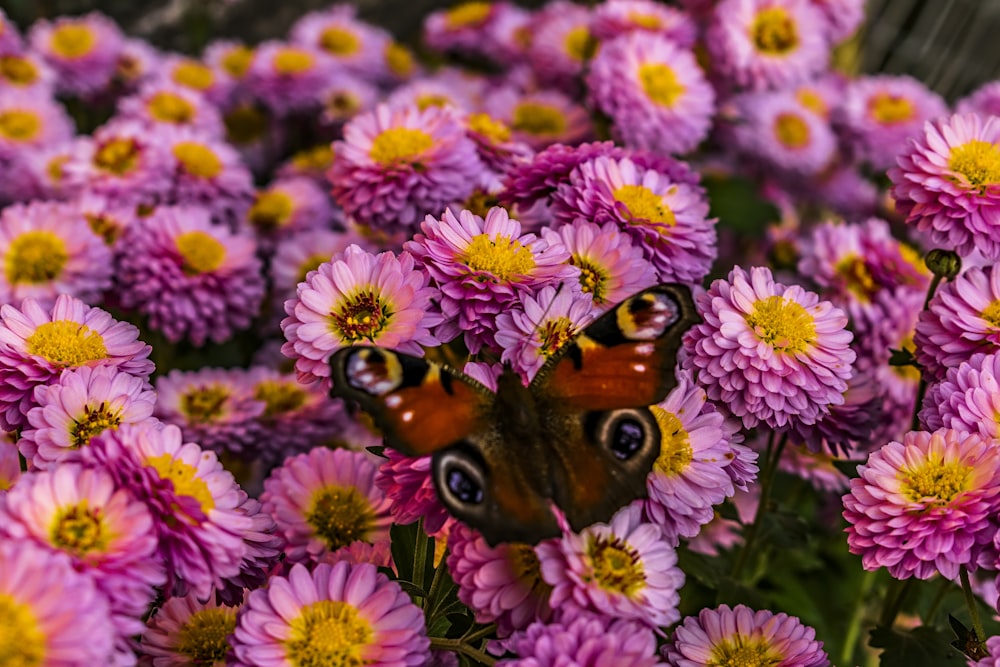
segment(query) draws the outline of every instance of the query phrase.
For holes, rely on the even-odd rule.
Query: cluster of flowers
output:
[[[855,32],[864,14],[863,0],[686,0],[679,9],[647,0],[609,0],[591,7],[555,0],[534,12],[503,2],[472,1],[428,16],[423,28],[426,46],[478,68],[426,68],[385,32],[341,5],[301,17],[284,41],[211,43],[199,59],[159,51],[97,14],[38,22],[23,33],[0,13],[0,429],[0,643],[18,664],[458,665],[395,576],[390,527],[420,521],[477,624],[494,624],[487,649],[507,666],[829,665],[815,631],[785,613],[722,605],[682,619],[678,546],[713,555],[743,542],[743,524],[717,512],[731,498],[748,524],[758,502],[758,458],[811,483],[845,512],[850,550],[899,579],[1000,570],[1000,268],[1000,93],[1000,84],[988,85],[954,107],[907,76],[846,76],[830,69],[832,48]],[[703,321],[685,334],[676,388],[652,410],[663,437],[644,498],[589,528],[538,544],[490,546],[475,530],[450,518],[434,493],[429,460],[371,451],[382,439],[329,396],[331,354],[344,346],[375,344],[418,356],[438,345],[461,351],[464,372],[491,388],[506,366],[527,382],[566,341],[608,308],[641,289],[665,281],[691,285]],[[761,253],[702,288],[720,254],[733,254],[737,242],[719,233],[700,174],[751,179],[781,214]],[[173,352],[252,339],[257,356],[244,368],[171,368]],[[963,255],[964,271],[940,253],[928,272],[920,253],[935,244]],[[109,111],[89,134],[75,134],[89,109]],[[851,482],[833,463],[868,460]],[[896,365],[892,350],[910,351],[913,365]],[[890,169],[892,207],[878,177]]]

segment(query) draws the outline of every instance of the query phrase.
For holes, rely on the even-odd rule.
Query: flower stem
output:
[[[760,490],[760,497],[753,522],[746,530],[744,544],[733,567],[731,574],[732,579],[739,579],[752,551],[755,547],[760,525],[767,511],[772,485],[783,450],[787,442],[787,433],[782,434],[775,447],[775,434],[773,430],[769,438],[764,463],[761,467]]]
[[[838,664],[847,665],[851,663],[855,650],[855,646],[858,640],[865,614],[866,604],[877,577],[877,571],[865,571],[862,576],[854,602],[854,609],[847,628],[841,654],[841,658]]]
[[[905,599],[911,588],[913,579],[907,579],[903,580],[893,579],[887,590],[883,603],[883,608],[879,620],[879,625],[885,627],[892,627]]]
[[[967,609],[971,618],[976,640],[980,645],[984,642],[986,637],[975,596],[972,590],[968,572],[965,567],[960,567],[960,579]]]
[[[912,414],[911,425],[911,430],[918,431],[920,427],[919,418],[919,414],[928,386],[928,384],[922,373],[921,377],[917,390]],[[927,311],[935,293],[943,278],[941,274],[934,274],[929,286],[923,309]]]
[[[425,567],[427,556],[427,544],[429,539],[424,530],[423,518],[421,518],[418,523],[414,548],[413,577],[413,584],[422,590],[424,585],[425,575]]]
[[[465,656],[487,667],[491,667],[496,664],[497,660],[493,657],[474,647],[460,639],[451,639],[432,637],[430,639],[430,648],[434,650],[440,650],[451,651]]]

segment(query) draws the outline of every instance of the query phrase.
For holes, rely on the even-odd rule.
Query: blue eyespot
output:
[[[458,499],[462,502],[468,504],[482,504],[484,496],[483,489],[471,475],[462,467],[453,465],[446,470],[446,481],[449,491]]]
[[[645,429],[642,423],[633,419],[626,418],[616,421],[610,443],[610,449],[614,456],[621,460],[628,460],[642,448],[646,439]]]

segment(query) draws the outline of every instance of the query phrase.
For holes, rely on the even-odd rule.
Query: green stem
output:
[[[430,648],[434,650],[440,650],[451,651],[468,657],[487,667],[491,667],[496,664],[497,659],[466,643],[462,640],[430,637]]]
[[[423,519],[419,520],[417,528],[417,534],[414,551],[413,584],[423,591],[425,576],[425,567],[427,555],[427,547],[429,539],[424,530],[423,525]]]
[[[864,571],[854,602],[854,609],[847,628],[841,654],[841,658],[838,664],[849,665],[852,661],[864,618],[866,607],[865,603],[877,578],[877,571]]]
[[[953,584],[953,582],[941,576],[935,596],[923,618],[924,625],[934,625],[933,620],[947,593]]]
[[[443,574],[446,568],[443,559],[439,566],[435,568],[434,575],[427,597],[427,606],[428,626],[433,621],[437,614],[441,601],[437,599],[444,578]]]
[[[883,605],[882,611],[879,621],[879,625],[885,627],[892,627],[906,597],[912,586],[913,578],[902,580],[893,579],[887,590]]]
[[[787,442],[787,434],[783,434],[775,447],[775,435],[773,431],[769,438],[764,463],[761,467],[762,474],[760,480],[761,485],[758,505],[753,522],[746,530],[744,544],[733,567],[731,574],[732,579],[739,579],[752,551],[755,547],[760,525],[767,511],[772,485],[783,450]]]
[[[911,425],[911,430],[919,430],[920,425],[918,416],[927,390],[928,384],[921,373],[921,379],[918,386],[912,414]],[[924,304],[923,310],[928,310],[929,306],[934,295],[943,278],[940,274],[934,274],[928,289],[927,295]]]
[[[497,628],[496,624],[489,624],[482,627],[474,632],[469,632],[462,637],[461,640],[469,644],[479,641],[494,634]]]
[[[977,642],[981,645],[985,640],[986,636],[980,615],[976,599],[972,590],[967,569],[964,567],[960,567],[960,578],[967,608],[973,624],[973,628]]]

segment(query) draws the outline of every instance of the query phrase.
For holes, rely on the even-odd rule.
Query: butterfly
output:
[[[509,367],[499,376],[495,393],[475,380],[445,365],[378,347],[355,346],[339,350],[331,357],[332,395],[356,402],[373,420],[389,446],[409,456],[433,456],[431,470],[438,498],[453,516],[478,530],[490,545],[507,542],[533,543],[562,534],[551,503],[560,509],[575,532],[595,523],[608,520],[617,509],[646,495],[646,478],[660,452],[661,432],[649,406],[662,400],[675,385],[674,368],[683,333],[698,320],[689,288],[678,284],[664,284],[639,292],[606,312],[550,356],[527,387]]]

